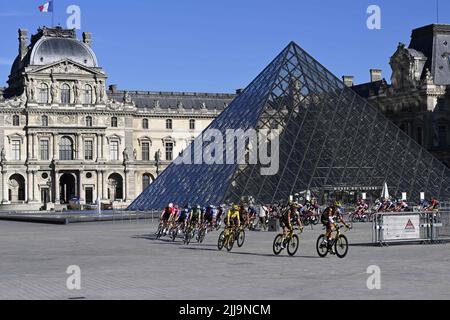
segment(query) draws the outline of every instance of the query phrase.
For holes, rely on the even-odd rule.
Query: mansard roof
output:
[[[210,110],[224,110],[228,105],[236,96],[235,94],[203,93],[175,92],[167,92],[123,91],[109,90],[107,93],[108,97],[117,101],[123,101],[127,92],[130,98],[138,108],[171,109],[190,109],[199,110],[203,109]]]

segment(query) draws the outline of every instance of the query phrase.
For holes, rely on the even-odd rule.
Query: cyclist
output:
[[[201,208],[200,205],[197,205],[191,212],[188,223],[189,226],[195,228],[202,225],[203,219]]]
[[[325,242],[326,242],[329,250],[332,250],[331,246],[332,240],[332,236],[333,228],[337,228],[337,224],[340,220],[348,229],[349,227],[345,222],[342,215],[341,210],[341,202],[335,201],[332,206],[328,207],[324,210],[322,214],[321,219],[322,224],[326,227],[326,238]]]
[[[179,213],[176,219],[176,223],[178,223],[181,227],[181,229],[184,229],[190,212],[191,210],[189,205],[187,205],[181,210],[179,210]]]
[[[427,207],[426,211],[434,211],[438,210],[439,204],[439,202],[434,196],[431,201],[429,206]]]
[[[174,207],[172,203],[170,203],[163,211],[160,217],[161,224],[162,222],[163,224],[164,229],[163,233],[166,234],[167,228],[174,211]]]
[[[283,229],[283,248],[287,247],[286,246],[285,240],[289,233],[293,231],[294,227],[292,223],[293,219],[297,219],[298,224],[299,222],[299,227],[302,231],[302,225],[298,215],[298,210],[300,207],[299,203],[293,202],[289,202],[288,207],[288,208],[284,210],[281,216],[280,222],[281,222]]]
[[[214,212],[212,211],[216,208],[212,205],[211,205],[207,207],[204,214],[204,221],[206,225],[206,227],[212,227],[214,216]]]
[[[240,207],[237,205],[233,205],[229,211],[228,210],[227,219],[227,226],[230,227],[240,227],[241,221],[241,216],[240,211],[241,213]]]
[[[243,226],[248,226],[248,212],[245,204],[241,204],[239,208],[240,221],[245,225]]]

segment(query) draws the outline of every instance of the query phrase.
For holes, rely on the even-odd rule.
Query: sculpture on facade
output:
[[[79,81],[77,81],[74,86],[74,94],[75,104],[79,104],[81,99],[81,94],[82,90]]]
[[[0,154],[0,161],[3,163],[7,161],[6,156],[6,152],[4,147],[2,147]]]
[[[25,86],[26,90],[27,102],[34,102],[35,100],[35,94],[34,81],[35,80],[31,79],[27,81],[26,80]]]
[[[131,97],[128,91],[125,91],[124,95],[123,102],[129,104],[132,102]]]
[[[128,147],[126,147],[123,152],[123,157],[124,161],[129,161]]]
[[[51,103],[55,103],[57,102],[58,88],[56,81],[53,78],[52,81],[50,91],[51,99]]]

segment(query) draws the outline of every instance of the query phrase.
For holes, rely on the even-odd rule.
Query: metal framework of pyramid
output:
[[[350,187],[362,191],[375,185],[381,190],[386,181],[393,196],[400,197],[402,192],[407,192],[409,201],[419,201],[420,192],[425,192],[427,196],[448,199],[450,194],[450,170],[384,116],[381,112],[359,96],[296,44],[291,42],[275,59],[225,110],[207,129],[218,129],[224,134],[227,129],[278,129],[280,145],[279,149],[280,159],[278,173],[269,177],[260,174],[261,165],[197,164],[172,164],[130,205],[129,210],[150,210],[163,208],[169,203],[205,205],[239,201],[250,196],[258,203],[271,203],[275,201],[286,200],[293,194],[307,190],[319,197],[330,190]],[[194,153],[194,144],[189,147]]]

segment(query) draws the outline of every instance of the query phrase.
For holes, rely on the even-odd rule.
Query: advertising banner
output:
[[[387,215],[383,216],[383,240],[405,240],[420,239],[420,215]]]

